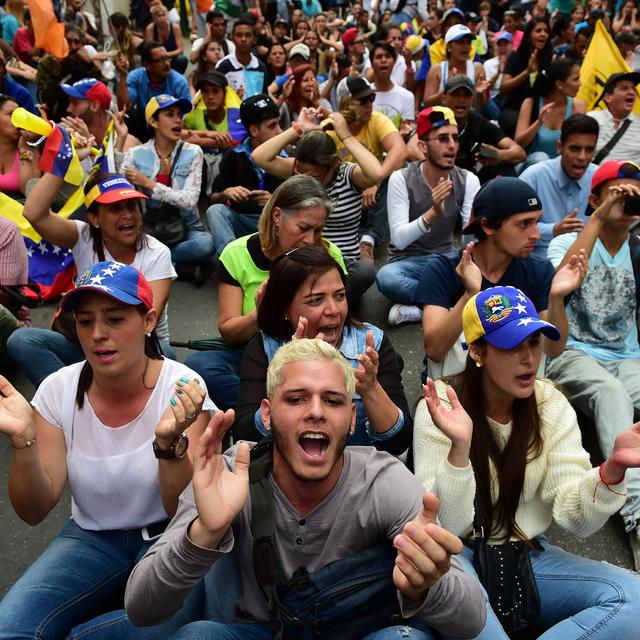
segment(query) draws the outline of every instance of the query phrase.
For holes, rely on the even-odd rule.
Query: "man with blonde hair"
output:
[[[320,340],[300,339],[279,348],[267,371],[267,396],[260,405],[263,422],[273,435],[252,448],[243,441],[221,456],[221,439],[233,420],[233,412],[218,412],[200,438],[194,460],[193,482],[182,495],[176,516],[151,553],[138,564],[127,586],[126,609],[134,625],[156,624],[176,612],[193,586],[199,582],[215,562],[232,555],[240,570],[243,585],[235,604],[236,615],[224,621],[199,621],[186,626],[173,638],[269,639],[276,637],[298,637],[304,628],[314,626],[320,638],[387,638],[399,616],[412,619],[403,630],[403,638],[431,639],[428,626],[455,637],[469,638],[477,635],[485,623],[485,603],[477,582],[463,573],[453,555],[462,550],[461,540],[436,524],[437,501],[398,460],[371,447],[345,447],[346,441],[355,423],[353,370],[335,348]],[[228,597],[230,579],[227,571],[219,582],[219,597]]]

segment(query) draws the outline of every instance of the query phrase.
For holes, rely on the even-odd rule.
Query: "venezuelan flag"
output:
[[[242,100],[232,88],[227,86],[225,90],[225,107],[227,111],[228,127],[228,132],[234,141],[239,143],[247,137],[248,133],[242,124],[240,118],[240,107]],[[206,109],[202,97],[201,92],[197,91],[193,98],[194,109]]]

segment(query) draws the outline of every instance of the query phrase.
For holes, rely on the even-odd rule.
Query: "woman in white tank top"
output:
[[[43,553],[0,602],[0,638],[65,638],[73,627],[107,611],[123,598],[127,578],[137,560],[145,553],[176,511],[179,496],[192,477],[191,450],[206,426],[213,404],[207,397],[205,385],[193,370],[161,356],[155,331],[157,319],[151,286],[138,269],[118,262],[99,262],[80,275],[73,290],[64,297],[63,310],[75,311],[76,329],[86,360],[60,369],[40,385],[31,405],[1,376],[0,382],[0,431],[10,438],[13,449],[8,493],[18,517],[35,526],[57,503],[68,480],[72,501],[72,518]]]

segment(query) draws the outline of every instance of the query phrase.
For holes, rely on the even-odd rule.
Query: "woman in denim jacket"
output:
[[[305,246],[289,252],[276,260],[272,266],[264,295],[257,314],[258,325],[261,331],[247,346],[241,366],[239,398],[233,432],[235,439],[256,440],[267,434],[260,417],[259,408],[262,398],[266,397],[265,386],[267,365],[280,346],[292,339],[317,336],[335,346],[356,370],[356,428],[347,443],[351,445],[370,445],[397,455],[407,450],[411,441],[413,424],[401,379],[403,362],[381,329],[369,324],[357,322],[350,318],[345,291],[345,275],[333,258],[320,246]]]
[[[188,100],[161,95],[150,99],[145,110],[145,118],[153,133],[152,139],[145,143],[128,151],[123,161],[122,172],[136,186],[146,189],[151,196],[147,204],[147,214],[167,203],[180,209],[186,228],[186,239],[170,247],[173,262],[178,265],[182,263],[195,264],[197,269],[198,263],[205,262],[215,253],[212,238],[200,221],[197,205],[201,189],[203,155],[199,147],[181,140],[184,114],[193,108]],[[202,279],[193,272],[195,281]]]

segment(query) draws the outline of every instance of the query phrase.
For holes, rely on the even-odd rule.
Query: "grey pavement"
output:
[[[7,438],[0,438],[0,541],[3,569],[0,575],[0,597],[37,557],[71,514],[68,493],[43,522],[32,528],[17,518],[10,504],[6,490],[11,450]],[[214,283],[209,280],[202,289],[197,289],[190,283],[178,282],[174,284],[169,304],[169,317],[172,339],[182,341],[217,335],[216,293]],[[422,369],[423,349],[420,324],[389,328],[386,321],[390,304],[377,290],[374,285],[366,294],[360,308],[362,318],[387,330],[389,337],[405,361],[404,384],[410,405],[414,404],[420,394],[420,373]],[[603,529],[584,541],[553,526],[549,531],[550,540],[570,551],[632,569],[632,559],[621,519],[615,515]],[[601,460],[591,425],[586,425],[585,440],[594,464],[599,464]],[[53,310],[50,305],[33,311],[34,326],[48,327]],[[22,374],[15,372],[11,381],[30,399],[34,390]],[[178,357],[182,362],[188,353],[185,349],[178,349]]]

